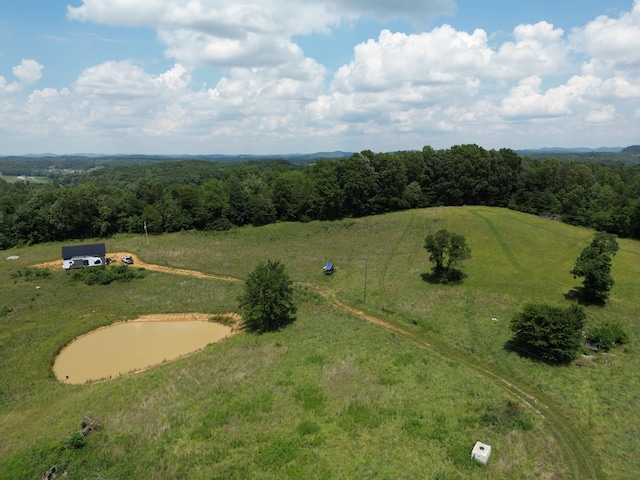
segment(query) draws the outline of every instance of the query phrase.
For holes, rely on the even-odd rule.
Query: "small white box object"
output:
[[[486,465],[487,462],[491,453],[491,446],[478,441],[475,445],[472,451],[471,458],[481,463]]]

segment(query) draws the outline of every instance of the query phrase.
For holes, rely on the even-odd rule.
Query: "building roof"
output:
[[[100,243],[96,244],[90,244],[71,246],[62,246],[62,256],[64,260],[67,260],[77,256],[93,256],[106,257],[106,247],[104,243]]]

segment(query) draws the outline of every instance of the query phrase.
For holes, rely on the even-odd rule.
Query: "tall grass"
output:
[[[131,251],[147,262],[245,278],[261,259],[281,260],[297,284],[298,320],[281,332],[257,336],[242,333],[191,356],[134,375],[84,386],[60,385],[49,370],[56,353],[73,338],[97,327],[143,314],[194,311],[222,313],[236,310],[241,284],[148,272],[147,277],[124,284],[89,286],[73,281],[60,269],[40,281],[11,277],[12,271],[60,256],[60,245],[52,244],[3,252],[3,257],[17,253],[19,261],[0,260],[0,306],[11,310],[0,318],[0,470],[0,478],[37,478],[57,461],[75,478],[571,478],[575,474],[547,421],[470,364],[498,369],[558,405],[574,429],[590,437],[594,458],[609,478],[631,478],[640,469],[637,401],[638,339],[640,243],[623,240],[611,273],[616,281],[607,307],[588,307],[588,324],[615,319],[630,335],[630,345],[583,367],[555,368],[529,361],[505,350],[510,315],[526,300],[566,304],[565,293],[578,284],[568,272],[594,232],[502,209],[469,207],[420,210],[346,221],[281,224],[213,233],[188,232],[145,239],[128,235],[107,240],[108,251]],[[430,271],[423,238],[441,227],[464,234],[473,256],[461,266],[468,276],[461,285],[441,286],[426,283],[421,275]],[[314,290],[334,291],[339,299],[412,333],[413,339],[382,329],[331,305]],[[104,429],[89,434],[85,447],[73,451],[59,444],[77,429],[85,413],[101,420]],[[486,468],[474,464],[468,457],[477,439],[493,445],[493,454]],[[324,276],[321,269],[329,259],[338,267],[336,275]],[[414,339],[433,343],[432,349]]]

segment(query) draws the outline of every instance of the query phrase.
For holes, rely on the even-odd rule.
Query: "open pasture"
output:
[[[640,268],[640,243],[622,239],[611,273],[616,281],[607,307],[587,307],[588,325],[614,319],[630,335],[630,343],[584,366],[552,367],[521,358],[503,347],[510,337],[509,317],[526,300],[566,305],[565,294],[579,283],[568,272],[594,232],[503,209],[468,207],[417,210],[359,219],[301,224],[280,224],[211,233],[188,232],[145,238],[124,236],[106,240],[108,251],[131,251],[147,263],[245,279],[260,259],[281,260],[297,286],[298,320],[280,332],[258,336],[242,333],[193,355],[139,373],[91,385],[61,385],[50,370],[55,354],[72,339],[97,327],[151,313],[200,312],[214,314],[236,311],[241,283],[149,272],[144,280],[94,287],[72,282],[62,268],[45,277],[23,274],[28,266],[60,257],[59,243],[4,251],[0,264],[0,370],[0,478],[38,478],[55,463],[68,470],[69,478],[631,478],[640,470],[639,400],[638,361]],[[442,228],[464,234],[473,254],[461,267],[468,276],[461,285],[438,286],[423,280],[430,267],[423,237]],[[89,434],[82,449],[65,448],[65,439],[79,428],[83,414],[99,419],[104,428]],[[477,465],[468,458],[477,439],[493,446],[487,467]],[[392,332],[338,306],[338,302],[398,328]],[[336,263],[336,275],[321,274],[327,260]]]

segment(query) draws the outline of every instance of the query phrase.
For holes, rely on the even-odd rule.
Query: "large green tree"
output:
[[[268,260],[264,262],[260,262],[245,282],[244,291],[238,298],[243,315],[244,324],[249,331],[260,333],[272,331],[284,326],[293,320],[297,309],[294,303],[292,281],[285,270],[285,266],[279,261]]]
[[[370,214],[374,211],[374,199],[376,192],[376,182],[377,174],[369,157],[364,155],[355,153],[351,157],[342,160],[337,164],[336,169],[340,186],[344,196],[343,207],[345,211],[354,216],[362,216]]]
[[[570,273],[577,277],[584,277],[582,290],[580,293],[583,299],[590,302],[605,302],[609,295],[610,290],[614,283],[611,273],[612,258],[617,252],[619,248],[615,235],[603,232],[597,232],[590,245],[582,251]]]
[[[511,346],[520,353],[554,364],[568,363],[574,359],[582,342],[582,331],[585,324],[586,314],[584,308],[574,304],[564,308],[542,304],[529,303],[524,305],[521,311],[515,313],[511,320],[510,326],[514,336]]]
[[[443,229],[437,232],[433,235],[428,235],[425,239],[424,247],[429,253],[429,260],[434,263],[432,270],[432,276],[438,283],[448,283],[462,280],[464,276],[463,272],[456,268],[463,260],[470,258],[471,252],[463,235]]]

